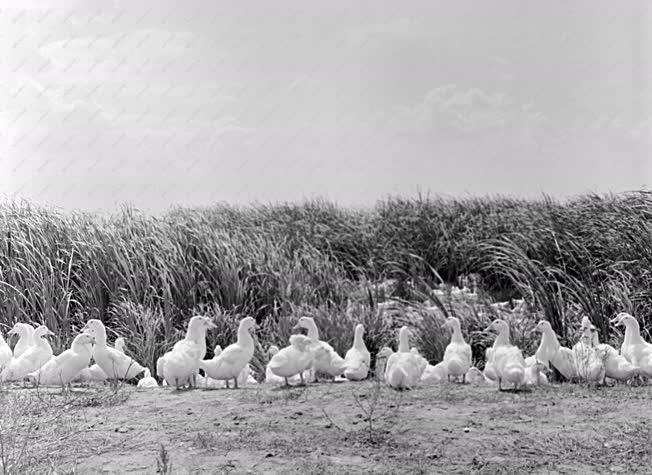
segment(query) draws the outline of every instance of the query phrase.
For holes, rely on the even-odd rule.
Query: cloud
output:
[[[435,87],[427,92],[421,102],[411,107],[405,107],[396,114],[395,126],[403,133],[416,133],[444,139],[464,139],[490,137],[504,137],[509,133],[509,140],[514,144],[526,146],[551,138],[555,135],[551,122],[547,116],[538,110],[530,103],[521,104],[507,94],[496,92],[490,92],[477,88],[464,89],[452,84]]]

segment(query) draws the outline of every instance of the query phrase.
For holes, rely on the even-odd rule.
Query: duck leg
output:
[[[234,379],[234,389],[238,389],[238,385],[237,378],[236,376]]]
[[[303,375],[303,372],[300,372],[299,375],[300,375],[301,385],[304,386],[306,385]],[[286,380],[287,382],[287,377]]]
[[[499,387],[499,391],[502,391],[502,383],[501,378],[498,378]]]
[[[289,387],[290,385],[287,377],[283,378],[285,379],[285,387]]]
[[[229,389],[230,389],[229,380],[227,380],[229,379],[225,380],[226,384],[226,388]]]

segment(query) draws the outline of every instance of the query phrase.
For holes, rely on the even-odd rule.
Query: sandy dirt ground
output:
[[[126,386],[116,391],[106,388],[79,389],[67,396],[43,391],[11,389],[3,393],[2,433],[0,451],[5,466],[13,467],[16,473],[269,473],[274,474],[311,473],[652,473],[652,387],[618,387],[596,388],[568,385],[540,388],[528,393],[500,393],[494,388],[448,384],[400,393],[371,381],[356,383],[321,383],[303,388],[283,389],[265,384],[238,389],[177,391],[167,388],[139,390]]]

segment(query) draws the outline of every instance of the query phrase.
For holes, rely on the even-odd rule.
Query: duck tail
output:
[[[456,375],[460,375],[464,374],[464,368],[462,363],[459,359],[455,358],[450,360],[447,363],[447,373],[449,374]]]
[[[508,366],[505,370],[505,380],[511,383],[519,384],[523,382],[525,375],[524,368],[516,365],[511,365],[513,366]]]
[[[394,366],[390,371],[388,381],[389,385],[395,388],[408,388],[408,375],[404,368],[397,366],[399,367]]]

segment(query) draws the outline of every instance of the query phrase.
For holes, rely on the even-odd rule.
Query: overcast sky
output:
[[[451,195],[506,194],[535,197],[543,192],[559,196],[643,188],[652,184],[652,7],[647,1],[612,2],[436,1],[387,2],[375,0],[348,2],[218,2],[21,0],[0,2],[0,55],[7,60],[0,63],[0,193],[72,209],[111,209],[120,201],[157,211],[175,204],[201,205],[217,201],[240,203],[326,197],[347,204],[367,204],[390,194],[414,195],[418,192]]]

